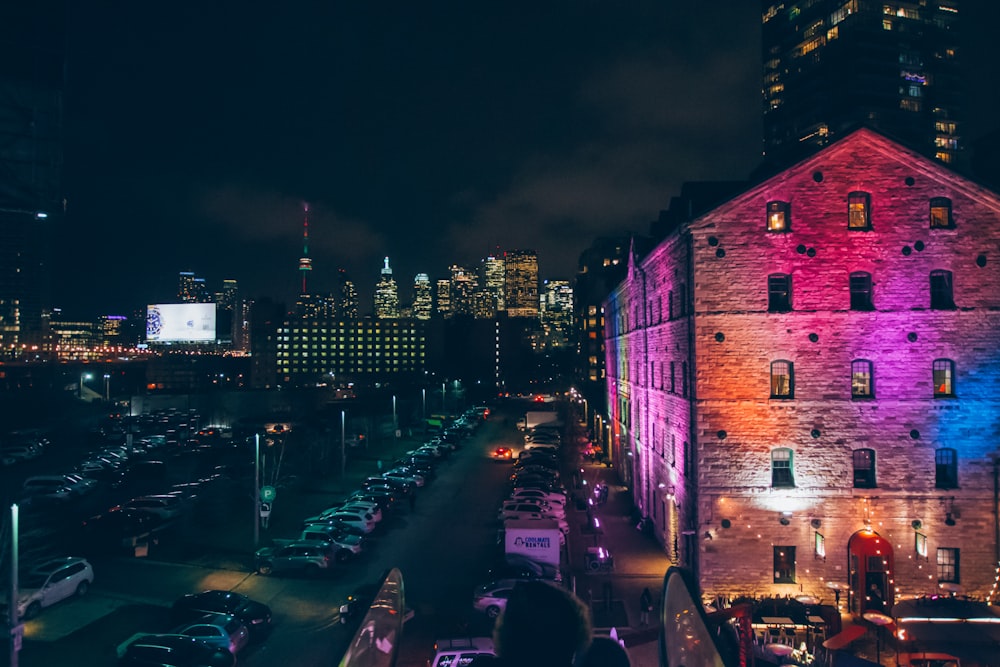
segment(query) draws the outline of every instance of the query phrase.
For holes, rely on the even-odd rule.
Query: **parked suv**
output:
[[[333,562],[330,546],[326,543],[317,541],[296,541],[284,546],[264,548],[257,551],[255,555],[255,567],[258,573],[264,575],[288,571],[303,571],[310,574],[317,574],[333,568]]]
[[[363,538],[345,533],[342,529],[336,526],[312,525],[305,527],[300,536],[300,540],[307,541],[318,541],[330,544],[334,551],[334,555],[337,561],[342,562],[360,554],[362,550]]]
[[[435,643],[436,654],[431,663],[431,667],[464,667],[480,656],[495,656],[494,644],[491,637],[466,637],[468,638],[438,639]]]
[[[18,606],[18,616],[28,619],[34,618],[43,609],[70,597],[85,595],[94,579],[93,568],[86,559],[78,557],[65,557],[50,560],[32,568],[20,583]]]

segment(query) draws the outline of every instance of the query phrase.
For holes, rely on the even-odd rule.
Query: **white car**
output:
[[[511,494],[509,500],[514,500],[526,502],[543,501],[553,505],[565,507],[566,503],[566,499],[565,495],[554,492],[548,492],[540,489],[520,488],[514,490]]]
[[[537,513],[544,517],[548,517],[560,519],[565,519],[565,511],[564,507],[551,505],[543,502],[513,501],[504,502],[499,512],[499,517],[502,521],[507,518],[514,518],[516,514],[525,513]]]
[[[380,522],[383,518],[382,510],[376,504],[365,501],[353,501],[349,500],[339,507],[337,511],[344,511],[357,512],[359,516],[370,517],[376,523]]]
[[[357,528],[366,534],[371,533],[374,529],[376,524],[374,520],[348,510],[336,512],[327,516],[325,521],[337,521],[349,526]]]
[[[423,487],[426,482],[425,478],[421,475],[411,472],[406,472],[394,470],[390,470],[382,475],[384,477],[398,479],[407,483],[411,483],[418,487]]]
[[[558,452],[559,448],[559,445],[554,443],[526,442],[524,446],[524,450],[532,450],[541,449],[553,452]]]
[[[86,594],[94,578],[93,569],[88,561],[79,557],[65,557],[50,560],[35,567],[20,581],[18,605],[18,616],[27,619],[35,618],[42,609],[74,596],[82,596]]]
[[[474,592],[472,605],[474,610],[485,614],[488,618],[495,619],[502,613],[517,581],[518,580],[502,580],[479,586]]]

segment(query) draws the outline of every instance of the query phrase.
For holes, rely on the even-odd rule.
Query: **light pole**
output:
[[[342,410],[341,413],[341,477],[343,478],[346,473],[346,411]]]
[[[442,413],[447,416],[446,401],[446,382],[442,382]]]
[[[253,542],[255,552],[259,543],[260,521],[260,438],[259,433],[255,433],[255,465],[254,470],[255,482],[253,491],[254,501],[253,505],[254,509],[253,521],[254,523]]]
[[[111,375],[105,372],[104,376],[105,390],[105,402],[110,404],[110,379]]]
[[[81,373],[79,385],[78,397],[82,400],[83,396],[84,382],[92,379],[92,374],[84,372],[85,373]]]
[[[18,522],[18,504],[11,504],[11,558],[9,599],[9,627],[10,631],[9,642],[9,667],[18,667],[18,653],[20,649],[23,632],[23,624],[19,624],[18,601],[18,572],[19,568],[18,557],[18,537],[19,533]]]
[[[398,430],[397,409],[397,402],[396,395],[392,395],[392,408],[393,424],[393,428],[394,440],[398,435],[399,428]]]
[[[426,388],[422,388],[422,419],[426,421]]]

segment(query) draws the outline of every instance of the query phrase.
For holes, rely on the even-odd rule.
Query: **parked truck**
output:
[[[536,427],[542,424],[557,427],[562,425],[557,412],[553,411],[527,411],[525,418],[518,423],[518,427],[522,430],[529,432]]]
[[[504,550],[506,559],[512,564],[516,564],[523,559],[539,564],[545,571],[557,572],[560,567],[562,534],[557,521],[553,519],[509,519],[504,522]]]

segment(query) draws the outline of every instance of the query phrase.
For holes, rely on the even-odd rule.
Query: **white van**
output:
[[[491,637],[470,637],[466,638],[440,639],[435,642],[435,656],[431,663],[431,667],[466,667],[476,658],[480,656],[495,656],[494,644]]]

